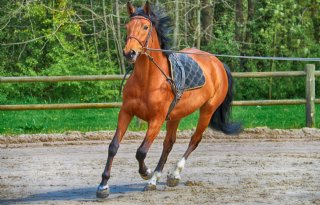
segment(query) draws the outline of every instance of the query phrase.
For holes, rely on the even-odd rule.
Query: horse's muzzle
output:
[[[133,50],[131,50],[127,53],[126,54],[124,50],[123,53],[123,54],[126,59],[132,62],[136,62],[135,61],[137,57],[137,52]]]

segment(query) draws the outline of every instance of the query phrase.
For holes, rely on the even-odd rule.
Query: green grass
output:
[[[117,116],[120,109],[85,109],[83,110],[58,110],[36,111],[0,111],[0,133],[3,134],[40,133],[59,133],[67,131],[86,131],[109,130],[114,130],[117,125]],[[272,128],[280,128],[284,129],[293,128],[300,128],[305,126],[305,106],[300,105],[298,106],[264,106],[234,107],[233,110],[233,120],[242,122],[246,128],[266,126]],[[180,130],[191,129],[196,126],[199,113],[195,111],[195,113],[183,119],[179,127]],[[132,130],[145,130],[147,125],[137,126],[137,121],[135,118],[131,123],[129,129]],[[320,128],[320,105],[317,105],[316,110],[318,111],[316,115],[316,127]]]
[[[237,107],[233,107],[233,120],[243,122],[245,128],[250,128],[257,127],[266,126],[270,128],[279,128],[283,129],[296,128],[300,128],[305,127],[305,105],[290,105],[288,106],[259,106]],[[317,115],[316,118],[320,119],[320,115]],[[318,110],[320,109],[320,106],[317,106]],[[318,127],[320,125],[318,122]]]

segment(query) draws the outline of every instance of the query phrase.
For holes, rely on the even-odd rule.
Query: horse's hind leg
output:
[[[214,106],[210,103],[206,103],[205,105],[200,108],[200,115],[198,120],[198,124],[195,132],[192,136],[187,149],[183,156],[177,164],[176,167],[173,172],[169,173],[167,177],[167,185],[173,187],[173,186],[177,186],[180,180],[180,174],[182,171],[185,165],[185,163],[191,152],[195,150],[200,142],[202,138],[202,135],[209,123],[213,113],[216,110],[217,106]]]
[[[146,186],[145,190],[152,190],[156,189],[156,184],[159,179],[161,176],[163,168],[167,160],[167,158],[176,140],[176,133],[180,120],[177,120],[173,121],[167,121],[167,125],[166,128],[167,130],[165,138],[163,144],[163,150],[160,159],[156,168],[151,178],[148,182],[147,186]]]

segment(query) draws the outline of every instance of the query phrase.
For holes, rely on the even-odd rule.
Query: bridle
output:
[[[137,19],[142,19],[146,20],[150,22],[150,25],[148,35],[145,41],[146,42],[143,42],[135,36],[133,35],[129,35],[126,40],[126,44],[127,43],[129,39],[134,39],[142,46],[142,50],[141,54],[146,55],[150,61],[154,64],[163,75],[166,79],[166,80],[170,85],[174,95],[174,97],[173,101],[170,106],[166,116],[166,119],[169,120],[169,115],[181,97],[180,92],[179,92],[175,83],[171,77],[167,75],[159,65],[149,53],[151,50],[148,46],[149,40],[150,40],[153,28],[153,26],[151,20],[146,17],[142,16],[134,16],[130,18],[130,20]],[[124,80],[129,72],[131,71],[129,70],[125,74],[120,87],[120,96]]]
[[[145,41],[146,42],[143,42],[135,36],[133,35],[128,36],[126,40],[126,44],[130,38],[131,40],[131,38],[136,40],[143,48],[143,49],[148,48],[148,44],[151,37],[152,32],[153,28],[153,26],[151,20],[143,16],[134,16],[130,18],[130,21],[136,19],[141,19],[149,21],[150,25],[148,35]]]
[[[126,42],[127,43],[130,38],[135,39],[142,47],[142,53],[140,54],[146,55],[151,62],[155,65],[164,76],[171,86],[174,86],[174,89],[176,89],[176,87],[171,77],[168,76],[154,59],[149,53],[150,49],[148,46],[150,38],[152,33],[153,27],[151,20],[149,18],[142,16],[134,16],[130,18],[130,21],[134,19],[141,19],[149,21],[150,25],[148,34],[146,39],[145,42],[143,42],[135,36],[133,35],[128,36]]]

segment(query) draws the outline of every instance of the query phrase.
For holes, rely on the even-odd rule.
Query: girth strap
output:
[[[141,16],[134,16],[130,18],[133,19],[144,19],[149,21],[150,22],[150,26],[149,30],[148,35],[145,42],[143,42],[136,37],[137,36],[130,35],[127,37],[127,41],[131,38],[136,40],[143,48],[145,50],[141,53],[146,55],[149,59],[159,70],[164,76],[166,80],[170,85],[173,93],[174,94],[174,98],[170,105],[169,109],[166,116],[166,120],[170,120],[169,116],[171,112],[180,99],[182,95],[184,90],[182,89],[183,90],[178,89],[175,83],[172,78],[166,75],[166,74],[161,68],[154,60],[152,56],[149,55],[148,50],[148,44],[151,37],[152,29],[153,31],[152,21],[148,18]],[[182,75],[181,77],[182,81],[180,86],[178,87],[183,88],[184,88],[185,82],[185,72],[183,67],[175,55],[174,57],[177,62],[179,67],[180,67]],[[129,69],[122,80],[120,88],[120,96],[122,89],[123,83],[127,75],[130,71]]]
[[[172,89],[174,94],[174,98],[170,105],[169,109],[167,113],[166,119],[169,120],[170,118],[169,116],[171,112],[179,101],[184,91],[185,81],[186,80],[184,67],[182,65],[180,61],[179,59],[178,61],[176,54],[170,54],[177,63],[179,68],[180,68],[181,72],[181,83],[180,85],[176,85],[174,81],[172,79],[172,84],[174,85],[175,89]],[[181,88],[183,89],[178,89]]]
[[[176,85],[174,81],[168,76],[167,76],[157,63],[154,61],[153,57],[146,53],[145,54],[156,66],[161,72],[165,77],[167,82],[168,82],[174,95],[174,98],[170,105],[169,109],[166,116],[166,120],[170,120],[170,118],[169,116],[171,112],[180,99],[183,93],[183,90],[178,90]],[[133,71],[133,69],[128,69],[125,74],[121,82],[119,94],[120,98],[121,97],[123,85],[126,78],[129,73]],[[184,69],[183,71],[183,77],[184,75]],[[182,70],[183,68],[181,64]],[[184,87],[184,83],[183,81],[183,85]],[[182,78],[185,79],[185,77]]]

